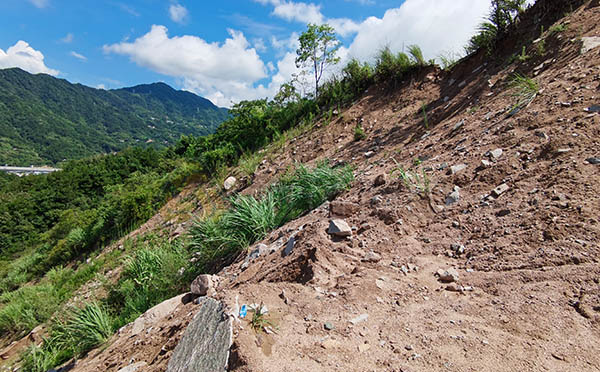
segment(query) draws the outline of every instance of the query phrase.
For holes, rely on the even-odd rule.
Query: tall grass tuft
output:
[[[512,76],[510,81],[509,86],[513,91],[512,95],[518,100],[513,107],[513,109],[518,108],[522,108],[530,104],[536,97],[539,91],[539,86],[537,82],[531,78],[525,76],[517,73]]]

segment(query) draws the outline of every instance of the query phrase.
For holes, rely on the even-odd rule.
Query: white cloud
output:
[[[82,61],[87,61],[87,57],[74,51],[71,51],[69,54],[74,57]]]
[[[177,23],[185,23],[189,17],[189,13],[187,9],[183,6],[179,4],[171,4],[169,8],[169,13],[171,20],[172,20]]]
[[[62,43],[68,44],[72,42],[74,39],[74,35],[73,33],[69,33],[59,40]]]
[[[231,105],[231,100],[236,101],[255,97],[266,89],[259,86],[254,93],[253,85],[260,80],[267,77],[266,67],[254,48],[250,44],[241,32],[229,30],[230,36],[222,43],[209,43],[199,37],[190,35],[169,37],[167,28],[159,25],[154,25],[148,33],[131,42],[123,42],[102,47],[106,53],[114,53],[129,56],[130,60],[141,66],[148,68],[156,72],[181,79],[185,88],[194,91],[214,100],[220,104]]]
[[[33,5],[39,8],[44,8],[49,5],[49,0],[29,0]]]
[[[254,0],[264,5],[270,5],[274,6],[273,15],[288,21],[294,21],[309,24],[307,23],[320,24],[327,23],[334,27],[337,33],[344,37],[348,36],[358,31],[358,24],[351,20],[346,18],[327,18],[322,14],[320,5],[316,5],[312,3],[297,2],[284,0]]]
[[[96,84],[96,89],[99,89],[106,90],[106,88],[105,84],[98,84],[97,86]]]
[[[379,49],[388,46],[395,52],[405,49],[407,45],[415,44],[419,45],[427,59],[434,58],[444,51],[462,51],[463,47],[474,33],[476,28],[490,8],[490,0],[407,0],[398,8],[387,10],[382,18],[370,17],[360,24],[358,32],[350,46],[348,52],[349,56],[365,61],[372,61]]]
[[[40,73],[44,73],[55,76],[59,74],[59,71],[47,67],[44,62],[44,57],[43,53],[32,48],[27,42],[20,40],[13,46],[8,48],[5,53],[1,48],[0,51],[0,68],[5,68],[18,67],[33,74]]]

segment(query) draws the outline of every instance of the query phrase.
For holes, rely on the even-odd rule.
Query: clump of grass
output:
[[[423,196],[429,195],[430,191],[430,182],[429,178],[423,169],[419,172],[404,169],[395,159],[393,159],[397,166],[390,172],[392,176],[397,174],[397,176],[403,183],[408,190],[416,193]]]
[[[551,26],[548,30],[549,36],[551,36],[555,34],[564,32],[568,30],[568,24],[560,23],[562,24],[558,24]]]
[[[520,62],[525,62],[530,59],[530,58],[529,54],[528,56],[526,50],[526,46],[523,46],[520,54],[516,56],[516,59]]]
[[[416,65],[421,66],[425,66],[426,62],[423,56],[423,53],[421,49],[418,45],[409,45],[408,48],[409,55],[411,56],[413,64]]]
[[[250,321],[251,326],[255,332],[259,332],[263,330],[267,327],[277,328],[271,320],[267,319],[266,314],[262,301],[259,306],[254,309],[251,309],[253,315]]]
[[[359,123],[358,122],[354,128],[354,141],[358,141],[362,140],[366,138],[366,134],[361,124]]]
[[[523,75],[517,73],[512,76],[510,81],[509,86],[513,91],[513,96],[518,100],[513,107],[513,110],[517,108],[522,108],[530,104],[536,97],[539,91],[539,87],[536,81]]]
[[[263,158],[263,154],[259,152],[252,153],[244,153],[240,158],[238,164],[240,169],[244,175],[249,176],[253,175],[260,164]]]
[[[312,170],[299,164],[293,172],[283,176],[277,183],[266,190],[261,196],[238,196],[231,199],[230,208],[222,212],[218,212],[195,223],[190,232],[190,249],[197,251],[199,270],[206,271],[211,264],[226,263],[251,244],[266,237],[269,232],[278,227],[310,210],[314,209],[325,201],[332,198],[342,191],[348,188],[353,179],[352,169],[348,167],[336,169],[331,167],[326,163],[322,163]]]

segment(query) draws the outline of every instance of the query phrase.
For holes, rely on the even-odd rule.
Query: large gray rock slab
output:
[[[199,303],[201,307],[187,328],[168,363],[167,372],[209,372],[226,371],[232,339],[232,327],[231,320],[225,312],[223,304],[211,298],[203,298]]]

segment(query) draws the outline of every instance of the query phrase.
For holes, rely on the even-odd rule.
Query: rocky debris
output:
[[[328,234],[339,237],[347,237],[352,235],[352,230],[345,220],[339,219],[334,219],[329,222],[331,223],[330,224],[328,230]]]
[[[460,198],[460,188],[457,186],[455,186],[453,191],[446,197],[445,204],[448,206],[456,203],[459,202]]]
[[[288,241],[285,248],[283,252],[283,256],[285,257],[291,254],[295,245],[296,241],[295,236],[291,236],[288,240]]]
[[[495,188],[491,193],[494,198],[497,198],[509,190],[511,188],[505,183],[503,183]]]
[[[383,202],[383,198],[379,195],[375,195],[375,196],[371,198],[370,203],[373,207],[374,206],[381,204]]]
[[[223,187],[225,191],[229,191],[230,190],[234,187],[237,182],[237,180],[235,177],[231,176],[224,181]]]
[[[355,325],[359,324],[368,320],[369,316],[367,313],[364,313],[350,320],[350,324],[351,322],[354,326]]]
[[[118,372],[142,372],[147,365],[147,363],[142,361],[140,362],[134,363],[130,365],[125,367],[118,370]]]
[[[332,201],[329,206],[331,216],[349,217],[356,213],[361,208],[358,204],[350,202],[342,201]]]
[[[445,288],[445,290],[453,292],[460,292],[458,293],[473,291],[473,287],[469,286],[462,286],[455,283],[449,283]]]
[[[221,303],[211,298],[205,298],[200,303],[201,307],[198,312],[188,326],[182,338],[175,349],[173,354],[168,363],[167,372],[223,371],[228,367],[229,352],[232,342],[232,329],[231,318],[227,316]]]
[[[478,172],[479,172],[486,169],[491,167],[494,164],[488,160],[484,159],[482,159],[480,165],[475,169],[477,173]]]
[[[139,335],[143,330],[159,321],[175,311],[178,306],[183,303],[184,298],[187,294],[183,294],[165,301],[155,306],[148,310],[133,322],[131,328],[131,335]]]
[[[440,282],[447,283],[457,282],[459,279],[459,275],[455,268],[450,268],[448,269],[439,269],[437,272],[438,279]]]
[[[369,152],[365,152],[364,155],[366,158],[370,158],[374,156],[375,154],[375,152],[373,151],[367,151]]]
[[[590,164],[595,165],[600,165],[600,158],[592,157],[589,158],[585,160]]]
[[[499,148],[488,152],[488,156],[493,160],[496,161],[502,156],[503,152],[503,150]]]
[[[197,277],[191,284],[190,288],[192,294],[200,296],[205,296],[210,294],[210,292],[214,291],[214,285],[212,275],[202,274]]]
[[[377,176],[374,181],[374,186],[377,187],[385,185],[387,182],[387,175],[384,173],[382,173]]]
[[[324,329],[328,331],[330,331],[334,329],[334,327],[332,323],[327,322],[325,323],[324,324]]]
[[[447,172],[448,175],[454,175],[462,171],[467,168],[467,165],[465,164],[459,164],[457,165],[451,166]]]
[[[373,251],[371,251],[367,253],[362,260],[363,262],[376,263],[380,261],[381,261],[382,257],[378,254]]]
[[[268,253],[269,249],[268,245],[262,244],[258,244],[255,249],[251,251],[248,257],[252,260],[254,260]]]
[[[584,54],[600,46],[600,37],[592,36],[594,37],[582,37],[581,40],[582,41],[581,54]]]
[[[499,217],[504,217],[510,214],[512,212],[508,209],[502,209],[496,213],[496,216]]]
[[[583,110],[586,112],[591,113],[599,113],[600,111],[600,105],[593,105]]]
[[[452,251],[458,255],[460,255],[464,254],[465,250],[465,246],[459,243],[453,243],[451,246]]]

